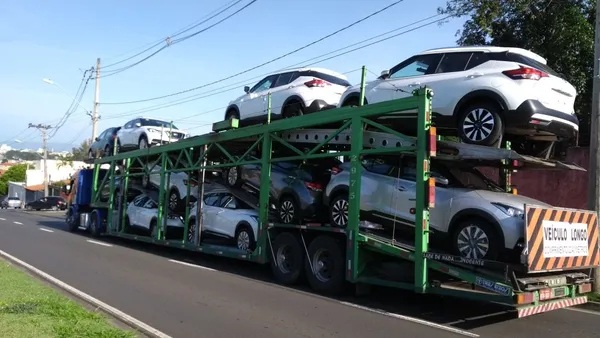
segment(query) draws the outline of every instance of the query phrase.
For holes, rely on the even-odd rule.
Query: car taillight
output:
[[[304,83],[305,86],[310,87],[324,87],[332,85],[328,82],[320,79],[314,79]]]
[[[192,186],[197,186],[197,181],[192,179],[190,180],[183,180],[184,185],[188,185],[188,181],[191,185]]]
[[[520,68],[512,70],[505,71],[501,72],[512,79],[517,80],[525,79],[534,80],[539,80],[544,77],[550,77],[547,73],[541,71],[533,68],[520,66]]]
[[[323,187],[320,183],[305,182],[306,187],[310,189],[310,190],[317,191],[322,191]]]
[[[332,175],[336,175],[342,171],[343,170],[337,167],[332,167],[331,169],[331,173]]]

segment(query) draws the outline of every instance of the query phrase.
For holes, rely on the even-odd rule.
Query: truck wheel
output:
[[[321,235],[312,241],[308,248],[308,257],[306,258],[305,267],[308,282],[312,289],[317,292],[330,295],[337,295],[342,293],[345,280],[345,261],[344,254],[340,245],[336,239],[326,235]]]
[[[287,232],[283,232],[277,236],[272,244],[272,251],[274,256],[270,260],[272,272],[276,281],[281,284],[286,285],[291,285],[297,283],[302,276],[304,271],[303,267],[304,261],[302,248],[297,237],[291,233]]]
[[[67,228],[69,232],[75,232],[78,228],[77,220],[75,218],[74,213],[72,209],[69,209],[67,213],[66,220]]]
[[[93,211],[90,216],[90,224],[89,228],[90,234],[94,237],[99,237],[100,235],[100,230],[98,222],[98,215],[96,211]]]

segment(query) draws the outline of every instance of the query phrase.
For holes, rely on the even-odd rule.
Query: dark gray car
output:
[[[301,164],[290,162],[281,162],[273,163],[271,167],[270,204],[275,206],[280,222],[290,224],[300,224],[306,220],[321,221],[325,214],[322,200],[323,190],[331,178],[331,169],[335,162],[340,163],[335,159],[325,159]],[[260,163],[229,168],[224,173],[225,184],[238,188],[245,186],[258,193],[260,189],[260,182],[261,168]]]
[[[113,152],[114,143],[115,141],[117,132],[122,128],[120,127],[112,127],[103,131],[95,140],[90,146],[88,154],[88,158],[94,158],[98,157],[111,156]]]

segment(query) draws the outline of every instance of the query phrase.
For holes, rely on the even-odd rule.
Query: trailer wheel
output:
[[[345,260],[342,248],[337,240],[327,235],[321,235],[313,240],[308,247],[308,256],[305,263],[305,268],[309,284],[314,291],[325,294],[336,295],[342,293],[345,280]]]
[[[99,237],[100,235],[100,231],[98,221],[98,213],[95,211],[93,211],[90,216],[90,225],[89,229],[90,233],[93,237]]]
[[[277,235],[272,245],[272,251],[274,256],[270,260],[272,272],[276,281],[281,284],[286,285],[292,285],[299,281],[304,272],[303,266],[304,262],[303,254],[303,250],[298,239],[294,234],[288,232],[284,232]]]

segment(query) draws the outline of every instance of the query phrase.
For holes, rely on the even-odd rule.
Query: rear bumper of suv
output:
[[[526,100],[514,110],[509,110],[504,112],[504,120],[507,127],[539,130],[553,134],[560,138],[569,139],[577,137],[579,130],[579,120],[575,115],[562,112],[545,107],[539,100]]]
[[[305,109],[304,113],[307,114],[314,113],[320,111],[336,108],[338,106],[328,104],[325,100],[315,99],[309,106],[305,107]]]

